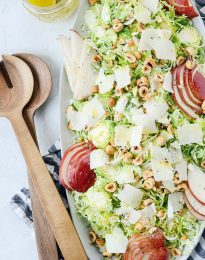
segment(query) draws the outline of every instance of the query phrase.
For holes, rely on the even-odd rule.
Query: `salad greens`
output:
[[[104,94],[94,93],[92,97],[82,101],[74,100],[72,104],[75,110],[81,111],[85,103],[89,101],[94,96],[100,100],[106,113],[95,126],[81,131],[76,131],[76,140],[89,140],[98,148],[102,149],[108,153],[113,164],[94,169],[97,177],[95,185],[85,193],[72,192],[73,197],[76,202],[78,213],[87,220],[92,230],[96,233],[97,237],[104,240],[107,234],[112,233],[116,228],[120,228],[128,238],[133,234],[149,234],[151,228],[158,227],[162,230],[166,238],[166,246],[170,249],[170,254],[174,257],[173,249],[178,248],[182,255],[192,243],[198,233],[201,224],[189,212],[185,205],[179,210],[173,211],[173,218],[170,219],[168,209],[169,194],[183,192],[185,182],[177,182],[177,175],[175,174],[171,189],[167,184],[166,180],[154,181],[154,186],[146,181],[152,178],[152,173],[147,179],[144,175],[146,171],[152,172],[153,163],[152,146],[168,150],[173,157],[178,152],[181,159],[185,159],[187,163],[194,163],[204,170],[202,164],[205,159],[205,119],[204,115],[195,120],[188,118],[176,105],[170,92],[161,86],[166,74],[182,60],[186,60],[191,55],[193,60],[198,64],[204,64],[203,42],[200,35],[192,26],[192,21],[184,16],[177,16],[173,8],[169,6],[165,9],[166,1],[159,0],[158,11],[151,14],[149,23],[139,23],[135,18],[136,13],[139,14],[139,1],[135,0],[124,1],[120,0],[101,0],[92,5],[86,13],[85,18],[86,41],[89,47],[95,49],[100,58],[100,62],[94,65],[97,71],[104,70],[105,75],[112,75],[117,68],[129,66],[131,77],[131,83],[122,89],[113,89]],[[170,39],[174,45],[176,52],[176,61],[170,60],[157,59],[155,50],[147,50],[140,53],[138,47],[142,31],[148,28],[171,31]],[[149,218],[141,219],[142,228],[137,228],[136,223],[130,223],[128,213],[119,214],[119,211],[123,206],[119,198],[119,194],[127,183],[143,192],[143,197],[138,206],[133,209],[140,212],[152,203],[156,210]],[[136,124],[141,123],[144,127],[140,146],[135,147],[129,146],[125,147],[115,146],[115,127],[120,126],[130,129]],[[200,124],[203,134],[203,144],[195,143],[180,145],[178,127],[194,123]],[[116,111],[116,106],[122,96],[126,99],[126,104],[120,113]],[[150,89],[147,96],[140,95],[138,87],[139,83]],[[144,116],[145,110],[150,112],[157,119],[152,122]],[[113,28],[118,21],[124,26],[121,30],[116,32]],[[114,191],[110,192],[105,186],[113,182],[116,186]],[[143,69],[146,62],[152,68],[148,75]],[[179,161],[170,162],[170,167],[175,167]],[[106,250],[104,243],[100,248],[101,253]],[[162,81],[154,80],[156,76],[162,77]],[[157,102],[152,104],[148,103],[153,99]],[[150,198],[150,204],[146,203]],[[112,151],[108,152],[110,146]],[[134,61],[129,60],[134,57]],[[160,111],[165,112],[160,115]],[[143,118],[139,123],[139,118]],[[127,54],[131,54],[128,58]]]

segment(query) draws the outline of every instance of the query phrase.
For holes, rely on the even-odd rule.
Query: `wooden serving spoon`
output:
[[[22,53],[13,55],[24,61],[28,65],[32,72],[34,80],[34,88],[32,96],[30,100],[23,110],[23,116],[29,130],[37,146],[38,146],[34,122],[34,115],[36,111],[47,99],[51,91],[52,85],[51,74],[47,65],[43,60],[36,56],[31,54]],[[38,194],[32,181],[29,176],[29,188],[31,196],[32,211],[35,231],[36,239],[38,254],[40,260],[58,260],[58,251],[56,241],[54,237],[51,229],[48,223],[44,212],[42,208]]]
[[[86,255],[75,229],[59,195],[37,148],[27,127],[22,115],[22,110],[29,101],[32,95],[33,89],[33,76],[27,64],[17,57],[4,55],[3,60],[5,66],[12,83],[12,89],[7,83],[7,76],[0,67],[0,116],[8,118],[12,125],[19,143],[27,165],[30,176],[37,191],[47,219],[63,255],[66,260],[82,260],[87,259]]]

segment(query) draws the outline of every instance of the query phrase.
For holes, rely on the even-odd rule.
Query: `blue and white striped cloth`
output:
[[[10,206],[13,210],[28,226],[33,227],[33,222],[31,206],[30,196],[28,188],[24,188],[19,192],[13,196],[10,202]],[[66,193],[64,189],[59,183],[58,176],[60,159],[61,157],[60,145],[59,141],[48,150],[48,155],[44,156],[43,157],[44,160],[51,175],[53,180],[55,183],[65,205],[67,209],[68,207],[67,199],[66,197]],[[188,259],[189,260],[200,260],[205,259],[205,229],[200,240],[200,241],[197,245]],[[202,18],[205,24],[205,0],[195,0],[196,4],[197,7]]]

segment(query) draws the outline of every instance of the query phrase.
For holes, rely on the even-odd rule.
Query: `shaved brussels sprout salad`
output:
[[[204,172],[205,168],[205,117],[203,113],[193,119],[185,114],[177,105],[173,97],[171,69],[185,63],[188,68],[198,65],[204,75],[204,44],[199,33],[193,26],[192,21],[185,16],[176,15],[173,7],[161,0],[157,1],[157,5],[146,6],[147,1],[139,0],[96,0],[91,2],[90,8],[85,12],[85,24],[83,28],[86,33],[85,40],[89,48],[96,51],[93,56],[92,65],[97,74],[96,84],[92,89],[92,95],[82,100],[73,100],[71,105],[73,110],[81,112],[94,97],[100,102],[105,112],[96,124],[75,132],[76,136],[75,141],[89,141],[93,143],[97,150],[101,152],[93,161],[101,160],[99,164],[93,167],[97,177],[94,185],[86,193],[71,192],[76,203],[78,213],[89,222],[91,241],[101,252],[104,259],[115,255],[115,259],[122,259],[122,253],[108,252],[108,235],[113,234],[116,230],[120,229],[127,240],[134,234],[152,234],[158,226],[163,232],[166,239],[166,246],[169,250],[171,259],[177,256],[189,254],[193,246],[193,242],[199,232],[202,222],[198,221],[188,210],[183,200],[184,191],[187,186],[187,174],[190,165],[194,165]],[[105,157],[100,157],[103,152]],[[99,112],[94,110],[94,114]]]

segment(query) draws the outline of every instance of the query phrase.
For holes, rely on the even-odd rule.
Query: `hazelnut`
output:
[[[110,193],[114,193],[117,189],[117,187],[116,183],[110,183],[105,186],[105,190]]]
[[[110,107],[114,107],[116,104],[116,99],[114,98],[109,98],[108,103],[109,108]]]
[[[174,133],[174,129],[172,125],[170,124],[167,128],[167,132],[171,134],[173,134]]]
[[[113,29],[115,32],[119,32],[123,30],[124,26],[122,23],[117,23],[119,24],[115,24],[113,25]]]
[[[177,65],[179,65],[183,64],[186,60],[183,56],[179,56],[177,59]]]
[[[144,183],[145,188],[150,189],[152,189],[154,187],[155,183],[155,182],[154,178],[149,178],[145,180]]]
[[[143,156],[138,156],[132,161],[134,165],[138,166],[142,164],[143,162]]]
[[[185,65],[187,69],[191,70],[192,69],[195,67],[195,62],[191,60],[187,60]]]
[[[111,258],[112,256],[112,254],[107,251],[106,251],[104,252],[103,253],[103,257]]]
[[[137,80],[137,86],[139,87],[143,86],[147,86],[148,88],[149,84],[149,81],[147,77],[144,76],[142,77],[141,78]]]
[[[162,210],[159,210],[157,213],[157,217],[160,218],[160,219],[165,217],[166,216],[166,212]]]
[[[179,239],[183,240],[187,240],[188,239],[187,235],[184,235]]]
[[[146,199],[143,203],[144,206],[146,207],[153,203],[153,200],[151,199]]]
[[[205,160],[201,162],[201,167],[205,169]]]
[[[145,98],[149,92],[149,91],[148,87],[144,86],[143,86],[139,88],[139,96],[143,98]]]
[[[101,61],[102,61],[102,56],[98,54],[96,55],[94,55],[93,58],[93,62],[97,63]]]
[[[158,73],[154,75],[154,81],[161,83],[165,82],[164,81],[164,75],[162,74]]]
[[[146,74],[150,74],[152,69],[151,66],[147,65],[143,65],[142,69],[142,73]]]
[[[142,32],[145,28],[145,26],[140,22],[138,22],[137,25],[137,30],[138,32]]]
[[[115,18],[114,20],[113,18],[113,23],[115,24],[119,24],[121,22],[120,19]]]
[[[128,66],[132,69],[136,69],[137,65],[137,63],[132,63]]]
[[[89,240],[92,244],[93,243],[96,241],[97,237],[94,231],[90,231],[92,232],[89,232],[88,237],[89,235]]]
[[[137,62],[136,61],[136,57],[134,55],[130,53],[126,53],[125,56],[128,62],[133,63]]]
[[[96,4],[97,2],[97,0],[88,0],[89,4],[92,5]]]
[[[139,222],[135,225],[134,229],[137,231],[142,231],[144,227],[142,223],[140,222]]]
[[[132,161],[133,155],[129,152],[128,152],[124,154],[123,161],[126,163],[131,163]]]
[[[144,96],[145,101],[150,101],[152,99],[152,95],[153,94],[149,93],[147,94],[146,94],[145,98]]]
[[[151,67],[151,68],[155,67],[156,64],[154,59],[152,58],[148,58],[144,61],[144,65],[147,65]]]
[[[139,60],[140,60],[142,56],[141,52],[137,51],[136,50],[135,55],[138,61]]]
[[[153,172],[149,170],[145,170],[142,175],[143,175],[143,179],[145,180],[153,176]]]
[[[106,146],[105,150],[108,155],[113,155],[115,152],[115,148],[111,145],[107,145],[109,146]]]
[[[181,256],[182,253],[180,249],[176,248],[173,248],[172,251],[173,256]]]
[[[156,144],[159,146],[164,146],[166,143],[166,139],[162,136],[158,136],[156,139]]]
[[[149,229],[149,234],[152,234],[157,231],[157,227],[153,227]]]
[[[95,242],[96,242],[97,246],[102,247],[103,247],[105,243],[104,239],[97,238]]]
[[[115,93],[117,96],[121,96],[124,92],[124,89],[122,88],[118,89],[116,89]]]
[[[133,39],[130,39],[128,42],[128,46],[131,47],[135,45],[135,43]]]
[[[187,186],[185,182],[183,182],[177,185],[177,190],[184,191],[187,187]]]
[[[96,85],[92,87],[91,90],[91,91],[93,94],[98,93],[99,93],[99,87]]]

